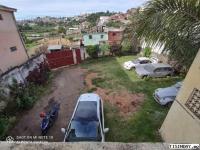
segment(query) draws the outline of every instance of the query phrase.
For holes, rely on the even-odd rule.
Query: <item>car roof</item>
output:
[[[99,102],[100,98],[99,95],[98,95],[94,93],[84,93],[86,94],[82,94],[79,98],[79,101],[94,101]]]
[[[167,67],[168,67],[172,68],[173,67],[168,64],[160,63],[154,63],[156,64],[151,64],[154,68]]]
[[[137,59],[141,61],[144,60],[149,60],[149,58],[147,57],[140,57]]]

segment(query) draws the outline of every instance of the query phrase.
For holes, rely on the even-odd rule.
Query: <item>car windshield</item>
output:
[[[97,141],[101,138],[98,137],[101,137],[99,133],[98,135],[100,129],[99,128],[99,120],[97,114],[97,102],[93,101],[80,101],[78,105],[74,116],[71,122],[71,124],[67,140],[70,141],[88,141],[92,140]]]
[[[74,121],[74,119],[71,123],[71,126],[70,131],[68,135],[67,141],[99,141],[101,140],[99,132],[100,128],[99,130],[99,122],[95,121]]]
[[[153,72],[155,68],[153,65],[146,65],[145,64],[144,69],[150,72]]]

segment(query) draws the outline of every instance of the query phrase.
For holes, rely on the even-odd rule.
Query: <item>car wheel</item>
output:
[[[171,102],[173,101],[169,102],[165,105],[168,105],[166,106],[170,108],[173,102]]]
[[[145,79],[147,81],[152,79],[152,77],[147,75],[146,75],[142,78]]]
[[[170,78],[171,76],[171,74],[166,75],[166,78]]]
[[[145,75],[140,78],[145,79],[148,77]]]

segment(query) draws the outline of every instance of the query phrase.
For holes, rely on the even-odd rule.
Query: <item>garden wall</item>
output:
[[[29,60],[23,64],[19,66],[15,66],[17,67],[11,69],[0,76],[0,89],[1,94],[4,94],[4,96],[9,97],[10,90],[9,89],[9,85],[12,85],[14,78],[17,82],[17,83],[26,85],[28,80],[30,80],[33,75],[34,77],[35,70],[40,70],[41,68],[41,64],[47,64],[46,61],[46,57],[44,54],[40,54],[40,55],[34,57]],[[4,109],[5,108],[7,103],[7,102],[5,101],[9,99],[0,99],[0,111]]]

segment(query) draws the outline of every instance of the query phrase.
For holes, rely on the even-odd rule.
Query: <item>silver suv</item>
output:
[[[138,76],[142,78],[147,77],[161,77],[172,76],[174,72],[174,70],[171,65],[160,63],[156,63],[158,64],[151,64],[141,65],[137,67],[136,68],[136,72],[138,75]]]

